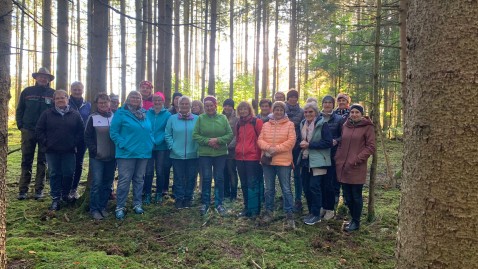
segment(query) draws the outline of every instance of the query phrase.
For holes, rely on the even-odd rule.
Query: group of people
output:
[[[260,216],[266,224],[274,220],[276,177],[281,188],[286,224],[291,228],[295,228],[294,212],[301,212],[303,193],[307,202],[308,214],[302,221],[309,225],[333,218],[342,186],[344,200],[351,213],[351,221],[343,228],[349,232],[359,229],[363,204],[362,191],[367,171],[367,160],[375,149],[375,136],[373,124],[364,113],[364,108],[358,104],[351,104],[349,95],[325,96],[322,100],[320,110],[318,100],[310,97],[302,108],[299,104],[299,93],[291,88],[287,93],[277,92],[273,101],[266,99],[259,101],[260,115],[255,115],[251,102],[241,101],[236,108],[233,99],[224,100],[222,113],[218,113],[218,100],[213,96],[207,96],[202,102],[175,92],[170,109],[165,108],[165,95],[161,92],[153,93],[153,85],[148,81],[140,82],[139,91],[131,91],[122,106],[118,108],[119,96],[100,93],[94,99],[96,110],[92,111],[92,105],[83,99],[84,86],[78,81],[71,84],[71,97],[66,91],[50,89],[49,82],[55,78],[44,67],[32,75],[37,85],[25,89],[20,96],[16,116],[17,124],[22,134],[22,169],[18,200],[26,199],[32,172],[33,153],[38,142],[37,170],[34,199],[42,199],[46,160],[50,175],[51,210],[59,210],[61,204],[78,198],[77,190],[86,149],[89,153],[89,171],[91,176],[90,211],[92,218],[100,220],[107,216],[107,203],[113,193],[112,185],[117,168],[118,174],[115,217],[120,220],[125,218],[128,193],[132,184],[132,211],[137,214],[144,214],[143,204],[161,203],[168,190],[171,167],[173,168],[173,195],[176,209],[191,208],[198,175],[201,195],[199,210],[201,215],[207,215],[211,206],[221,217],[229,214],[224,204],[225,199],[236,200],[240,180],[244,208],[237,216],[254,218]],[[211,187],[214,179],[214,202],[211,203]],[[294,194],[292,193],[291,178],[292,171],[294,182]],[[152,191],[154,177],[156,181],[155,196]]]

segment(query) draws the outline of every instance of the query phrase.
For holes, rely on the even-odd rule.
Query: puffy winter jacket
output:
[[[258,140],[258,144],[263,152],[263,154],[273,146],[275,147],[276,151],[275,155],[273,156],[271,165],[282,166],[289,166],[293,164],[292,155],[292,150],[295,144],[296,140],[296,134],[295,130],[294,123],[287,118],[282,118],[284,119],[276,120],[272,119],[268,122],[264,124]]]
[[[247,161],[256,161],[260,160],[261,156],[261,150],[257,144],[259,135],[260,135],[263,125],[262,119],[251,118],[245,122],[239,121],[236,128],[236,137],[235,158],[236,160]]]

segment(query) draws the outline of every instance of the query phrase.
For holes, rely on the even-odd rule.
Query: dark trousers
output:
[[[192,201],[197,172],[198,158],[192,159],[172,159],[173,168],[176,172],[176,176],[174,178],[175,193],[175,197],[176,201],[181,200],[188,201]]]
[[[293,172],[294,184],[295,194],[294,198],[295,202],[300,202],[302,197],[303,186],[301,176],[301,169],[302,168],[297,165],[294,166]],[[301,150],[300,148],[294,148],[292,154],[293,152],[293,159],[294,163],[297,160]]]
[[[338,203],[340,195],[341,184],[342,183],[338,182],[336,171],[336,166],[335,162],[334,157],[331,157],[331,167],[328,168],[328,172],[327,173],[331,175],[332,179],[332,183],[334,191],[335,201],[335,205]]]
[[[37,164],[35,180],[35,191],[40,192],[43,190],[44,186],[46,171],[46,159],[43,146],[39,144],[35,134],[34,130],[21,129],[21,149],[22,155],[21,170],[21,174],[19,184],[19,193],[27,193],[29,188],[30,183],[32,178],[32,169],[34,158],[36,146],[38,144],[37,160]]]
[[[83,168],[84,158],[86,150],[86,146],[84,142],[81,142],[77,147],[77,151],[75,155],[75,169],[73,183],[71,189],[75,191],[78,187],[79,183],[81,179]]]
[[[334,166],[328,167],[327,170],[327,174],[323,177],[322,184],[322,205],[323,209],[328,210],[334,210],[335,204],[335,197],[334,180],[336,180],[336,176],[335,165]]]
[[[359,224],[360,224],[360,218],[362,213],[363,205],[363,200],[362,196],[363,184],[348,184],[342,183],[342,187],[345,203],[349,209],[349,210],[351,214],[352,220]]]
[[[264,195],[260,193],[263,192],[263,181],[262,168],[259,161],[241,161],[237,160],[236,164],[240,179],[241,183],[241,189],[243,194],[244,202],[244,208],[246,211],[246,216],[250,217],[252,216],[256,216],[260,214],[261,203]]]
[[[236,165],[236,160],[234,159],[227,159],[226,162],[226,166],[224,170],[224,197],[232,200],[237,199],[238,178],[237,174]],[[241,183],[242,185],[242,180]]]
[[[320,216],[320,210],[322,206],[322,191],[321,186],[324,179],[325,175],[320,175],[314,176],[310,168],[306,167],[302,167],[302,173],[301,171],[303,187],[308,206],[309,214],[313,214],[315,216]]]
[[[161,185],[163,194],[164,193],[168,193],[169,189],[170,177],[170,173],[172,166],[172,162],[170,158],[169,157],[170,153],[169,149],[166,153],[166,157],[164,159],[164,171],[163,169],[164,176],[164,180],[162,186]],[[173,170],[173,178],[174,176],[174,168]],[[173,193],[174,191],[174,185],[173,187]]]
[[[156,173],[156,193],[161,193],[166,180],[169,178],[169,170],[166,178],[166,172],[164,171],[166,159],[169,163],[169,151],[165,150],[154,150],[152,153],[152,158],[148,159],[148,163],[147,163],[144,182],[143,189],[143,194],[151,194],[154,175]]]
[[[66,199],[70,191],[72,185],[75,163],[75,153],[46,153],[46,159],[47,159],[50,172],[50,193],[53,200],[60,200],[60,198]]]

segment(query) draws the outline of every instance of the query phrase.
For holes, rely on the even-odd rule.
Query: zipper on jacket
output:
[[[187,120],[183,121],[185,122],[185,141],[184,146],[185,144],[184,149],[184,159],[186,159],[186,155],[187,143]]]

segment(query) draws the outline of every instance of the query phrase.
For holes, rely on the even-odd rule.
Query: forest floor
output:
[[[40,201],[30,200],[17,201],[21,154],[18,150],[8,156],[7,183],[7,244],[8,268],[394,268],[395,262],[394,252],[397,228],[397,214],[400,194],[397,188],[388,188],[383,151],[378,140],[378,184],[376,194],[376,219],[370,223],[366,221],[368,190],[364,193],[365,206],[361,230],[350,235],[342,231],[343,217],[309,226],[303,224],[302,218],[307,212],[296,216],[296,230],[288,231],[284,225],[284,216],[281,210],[280,187],[277,192],[276,203],[277,208],[274,222],[266,227],[257,220],[239,219],[234,216],[241,210],[241,197],[234,203],[225,203],[231,216],[222,218],[214,212],[205,218],[201,217],[198,210],[199,203],[197,194],[193,209],[175,210],[172,198],[162,204],[145,206],[145,215],[128,214],[124,221],[117,221],[114,217],[114,201],[110,201],[109,208],[111,216],[101,221],[93,221],[88,214],[76,205],[66,207],[55,213],[49,213],[47,209],[51,202],[48,196]],[[385,141],[393,172],[400,171],[403,145],[396,141]],[[20,148],[20,133],[12,126],[9,130],[9,150]],[[339,211],[347,212],[342,204]],[[82,179],[86,180],[87,169]]]

